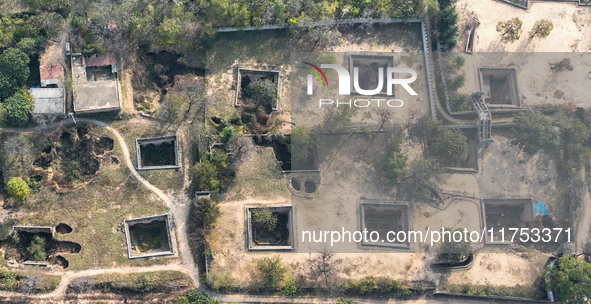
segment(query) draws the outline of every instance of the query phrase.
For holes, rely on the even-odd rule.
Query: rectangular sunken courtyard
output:
[[[387,95],[387,67],[394,67],[394,55],[371,55],[351,54],[349,57],[349,71],[353,72],[356,67],[359,74],[358,79],[360,88],[364,90],[373,90],[377,88],[379,84],[379,68],[383,68],[382,81],[382,90],[376,95]],[[351,88],[354,88],[354,77],[351,77]],[[395,95],[395,91],[392,91],[393,95]],[[356,90],[352,90],[352,92],[356,92]]]
[[[512,233],[508,228],[531,228],[534,222],[534,215],[533,202],[532,198],[525,198],[523,199],[481,199],[481,207],[485,224],[488,230],[488,227],[494,228],[493,235],[493,239],[490,238],[490,233],[485,233],[485,244],[510,244],[510,237]],[[500,231],[504,228],[505,234],[505,242],[502,242],[502,234]]]
[[[292,206],[280,206],[276,207],[246,207],[247,217],[247,234],[248,249],[252,251],[270,251],[295,250],[295,238],[294,229],[293,210]],[[265,222],[270,217],[276,218],[276,223],[269,225],[261,224],[260,218]]]
[[[138,166],[138,170],[178,169],[179,167],[178,146],[177,135],[168,136],[149,138],[136,139],[136,149]]]
[[[404,232],[410,230],[410,222],[408,214],[408,209],[407,205],[394,202],[386,202],[375,200],[365,200],[360,202],[359,208],[360,230],[363,231],[367,230],[369,235],[374,231],[378,232],[379,239],[373,243],[369,237],[366,243],[364,239],[360,242],[360,247],[374,247],[410,250],[412,240],[407,239],[401,240],[395,238],[393,234],[388,235],[389,231],[397,234],[398,231]]]
[[[487,106],[491,108],[521,108],[521,104],[517,85],[516,70],[513,68],[479,68],[479,76],[481,91],[485,93],[484,98]]]
[[[128,255],[129,259],[138,258],[172,255],[174,254],[172,243],[170,227],[168,214],[127,220],[124,222],[128,248]]]
[[[281,87],[280,83],[281,73],[275,70],[267,70],[247,69],[239,68],[237,72],[237,78],[236,91],[234,105],[240,107],[246,107],[248,111],[250,108],[262,106],[268,115],[272,111],[278,109],[278,97],[280,94]],[[264,98],[259,98],[259,96],[249,96],[248,86],[258,82],[265,84],[266,90],[276,96],[277,98],[268,100]]]

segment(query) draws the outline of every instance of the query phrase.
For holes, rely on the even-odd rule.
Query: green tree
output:
[[[497,32],[501,32],[501,42],[505,43],[510,42],[508,43],[513,43],[519,39],[522,32],[522,22],[517,16],[505,22],[499,21],[496,28]]]
[[[457,265],[462,262],[466,260],[473,252],[470,242],[468,241],[455,242],[452,237],[444,237],[441,246],[439,256],[438,254],[439,259],[452,265]],[[452,234],[457,231],[462,232],[461,228],[455,229],[457,230],[445,229]]]
[[[553,127],[551,121],[544,116],[542,112],[536,111],[525,111],[517,114],[514,118],[514,122],[516,125],[512,133],[512,144],[517,145],[526,152],[530,154],[534,154],[541,149],[551,149],[557,147],[560,141],[559,135],[559,131]]]
[[[569,304],[581,304],[588,303],[588,299],[591,298],[591,264],[582,260],[578,260],[569,255],[563,255],[561,259],[552,268],[549,274],[550,280],[549,284],[546,288],[555,292],[561,301],[561,302]]]
[[[28,255],[28,259],[29,259],[33,261],[45,261],[47,257],[46,246],[46,242],[45,238],[41,237],[37,235],[37,236],[33,237],[30,244],[27,248],[26,250]]]
[[[258,79],[251,82],[244,88],[243,97],[251,100],[258,106],[262,106],[268,114],[270,113],[277,103],[278,97],[277,84],[269,79]]]
[[[561,129],[561,137],[565,143],[577,145],[585,142],[589,139],[590,131],[585,124],[578,119],[571,119],[566,122],[566,126]]]
[[[459,130],[453,130],[442,128],[440,128],[434,141],[430,146],[429,150],[433,156],[434,156],[445,165],[450,166],[456,166],[466,161],[468,157],[468,145],[466,136]]]
[[[298,289],[298,287],[296,281],[293,277],[290,277],[286,282],[285,286],[282,289],[282,293],[287,296],[293,297],[293,296],[297,295]]]
[[[165,18],[156,29],[156,33],[159,45],[170,45],[178,43],[176,36],[181,30],[181,25],[177,24],[176,20],[167,18]]]
[[[276,214],[272,212],[269,208],[256,208],[252,210],[251,215],[253,226],[257,228],[266,230],[271,232],[271,231],[275,230],[277,224],[278,218]]]
[[[225,178],[218,170],[223,168],[219,168],[209,161],[205,159],[202,162],[198,162],[193,166],[189,169],[189,174],[191,179],[197,190],[204,191],[210,191],[216,193],[220,191],[225,185]]]
[[[4,114],[4,120],[8,125],[15,126],[20,126],[28,122],[30,117],[30,113],[34,107],[34,102],[31,96],[24,92],[16,92],[13,96],[6,99],[2,105]]]
[[[29,194],[30,194],[30,190],[28,186],[24,180],[20,177],[13,177],[8,181],[7,186],[8,192],[10,197],[14,198],[14,200],[18,202],[23,201],[28,198]]]
[[[26,53],[16,48],[7,48],[0,56],[0,98],[6,98],[13,95],[17,89],[25,84],[29,74],[29,66],[30,60]]]
[[[292,130],[291,137],[291,145],[290,149],[292,154],[291,159],[292,164],[303,165],[306,163],[309,155],[309,150],[312,146],[312,139],[305,125],[301,125],[296,127]]]
[[[5,269],[0,269],[0,289],[3,290],[10,291],[14,291],[17,285],[16,273],[13,272]]]
[[[221,141],[224,143],[227,143],[234,135],[235,131],[233,126],[232,125],[228,125],[222,129],[222,132],[220,133],[221,137]]]
[[[536,21],[533,27],[529,33],[530,39],[534,38],[535,36],[539,36],[540,38],[544,38],[548,37],[550,33],[553,29],[554,28],[553,24],[550,20],[546,19],[541,19]]]
[[[459,93],[455,93],[457,94],[452,94],[450,97],[450,107],[452,111],[468,111],[472,108],[471,103],[471,99],[469,95],[467,94]]]
[[[408,158],[408,156],[398,153],[388,155],[384,161],[383,167],[384,175],[387,178],[393,183],[397,183],[400,177],[406,174],[406,169]]]
[[[280,286],[284,280],[288,269],[282,264],[282,258],[278,255],[271,257],[266,257],[256,260],[255,265],[258,274],[263,281],[263,284],[268,287],[276,288]]]

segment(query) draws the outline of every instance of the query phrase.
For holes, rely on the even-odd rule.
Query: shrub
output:
[[[308,158],[309,154],[309,150],[312,146],[312,140],[310,134],[305,125],[301,125],[296,127],[292,130],[291,137],[291,142],[292,164],[305,164]]]
[[[26,250],[28,255],[28,258],[33,261],[42,261],[46,260],[47,256],[46,249],[46,239],[39,236],[35,236]]]
[[[559,131],[552,126],[552,122],[539,111],[525,111],[517,114],[514,118],[515,127],[512,134],[513,139],[512,144],[517,145],[526,152],[530,154],[534,154],[539,150],[544,148],[549,149],[556,148],[559,144]]]
[[[235,131],[233,126],[229,125],[225,127],[224,127],[221,133],[221,140],[223,143],[227,143],[234,135]]]
[[[82,53],[85,54],[98,54],[106,52],[104,48],[92,43],[84,46]]]
[[[363,295],[364,294],[373,292],[377,290],[378,288],[377,283],[375,280],[371,279],[363,279],[357,282],[350,282],[347,287],[347,291]]]
[[[12,177],[7,184],[7,185],[9,196],[14,198],[14,200],[18,202],[23,201],[28,198],[29,194],[30,194],[30,190],[28,186],[24,180],[20,177]]]
[[[13,272],[5,269],[0,269],[0,289],[8,291],[14,291],[16,287],[17,284],[16,273]]]
[[[472,109],[470,96],[467,94],[459,93],[455,93],[457,94],[452,94],[450,98],[450,107],[452,111],[468,111]]]
[[[389,179],[393,183],[397,183],[399,178],[406,173],[406,169],[408,158],[409,157],[403,154],[398,153],[387,156],[383,165],[384,176]]]
[[[202,291],[201,291],[197,289],[191,291],[185,296],[188,302],[182,302],[180,303],[199,304],[210,304],[214,303],[214,300],[210,299],[209,296]]]
[[[196,217],[195,220],[198,227],[206,229],[215,223],[220,215],[220,212],[218,203],[206,197],[198,199],[196,206],[195,213]]]
[[[548,37],[550,33],[553,29],[554,28],[553,24],[550,20],[546,19],[541,19],[536,21],[532,29],[529,33],[530,37],[530,39],[536,37],[534,36],[539,36],[540,38],[544,38]]]
[[[278,255],[271,257],[266,257],[258,259],[255,263],[255,267],[265,286],[275,288],[279,287],[283,281],[288,270],[282,263],[282,258]]]
[[[349,299],[343,298],[339,298],[336,303],[339,304],[355,304],[355,302]]]
[[[454,166],[461,164],[468,158],[468,145],[466,136],[459,130],[453,130],[442,128],[438,131],[435,141],[430,145],[429,150],[432,154],[434,156],[445,165]]]
[[[241,114],[241,120],[244,124],[248,124],[252,123],[256,121],[256,116],[253,114],[244,112],[244,113]]]
[[[252,222],[254,227],[265,230],[269,231],[273,231],[276,227],[278,219],[277,215],[271,212],[269,208],[257,208],[252,210],[251,216]]]
[[[501,33],[501,42],[505,43],[509,42],[510,43],[517,41],[520,37],[522,31],[521,26],[522,26],[522,22],[517,16],[505,22],[499,21],[497,25],[496,30]]]
[[[193,166],[189,169],[189,174],[193,183],[198,190],[203,191],[209,191],[215,193],[219,192],[226,184],[226,178],[218,171],[218,167],[214,164],[209,161],[205,159],[200,163],[198,162]]]
[[[293,296],[297,295],[298,289],[295,279],[292,277],[290,277],[286,282],[285,286],[282,289],[282,293],[287,296]]]
[[[465,82],[465,75],[461,74],[460,75],[456,75],[453,80],[448,86],[449,90],[453,91],[457,91],[459,89],[464,86]]]
[[[257,79],[247,85],[244,89],[243,93],[243,97],[252,100],[256,105],[264,107],[266,112],[270,113],[275,105],[278,99],[277,84],[267,79]]]
[[[441,247],[439,255],[439,259],[452,265],[457,265],[465,260],[472,254],[472,250],[470,242],[456,242],[450,237],[445,237],[442,241]],[[459,228],[453,231],[448,230],[452,234],[456,231],[463,231]]]

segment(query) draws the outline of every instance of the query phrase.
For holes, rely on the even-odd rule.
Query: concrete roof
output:
[[[118,81],[109,80],[107,81],[93,81],[82,84],[82,83],[75,85],[74,111],[77,112],[96,112],[117,110],[120,109],[120,104],[118,90]]]
[[[35,102],[34,107],[32,113],[39,114],[65,114],[65,97],[63,88],[31,88],[30,92]]]

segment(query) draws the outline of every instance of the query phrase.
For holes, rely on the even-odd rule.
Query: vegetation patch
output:
[[[142,293],[173,292],[187,289],[194,285],[189,275],[176,271],[159,271],[157,272],[152,272],[125,274],[103,274],[94,276],[79,278],[71,282],[68,286],[67,293],[74,293],[78,294],[82,293],[99,292],[128,293]]]
[[[280,89],[279,81],[280,73],[276,71],[266,71],[256,70],[238,69],[238,78],[239,84],[237,87],[237,92],[240,117],[240,121],[245,124],[250,133],[266,133],[273,129],[278,123],[271,117],[274,110],[278,109],[280,96],[279,87]]]
[[[38,182],[50,185],[58,192],[65,192],[70,191],[88,183],[95,177],[99,170],[103,159],[114,147],[114,141],[110,137],[104,136],[100,136],[92,132],[90,126],[79,126],[75,128],[65,129],[51,134],[48,139],[49,142],[47,147],[41,151],[41,155],[33,162],[33,173],[41,178]]]

